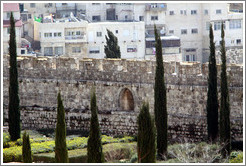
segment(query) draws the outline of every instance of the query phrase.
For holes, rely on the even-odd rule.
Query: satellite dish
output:
[[[165,32],[165,30],[163,29],[159,31],[161,32],[159,33],[164,34]]]

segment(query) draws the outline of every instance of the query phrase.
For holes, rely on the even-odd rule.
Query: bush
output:
[[[3,161],[4,163],[9,162],[21,162],[22,158],[22,147],[20,146],[17,147],[16,145],[15,147],[7,148],[3,149]]]
[[[18,143],[17,142],[18,140],[14,142],[10,141],[9,143],[7,135],[9,134],[5,134],[5,144],[8,144],[8,147],[10,148],[4,147],[3,151],[3,155],[7,157],[7,159],[4,158],[4,162],[5,162],[22,161],[20,160],[18,160],[20,154],[20,159],[22,154],[17,151],[16,152],[16,148],[21,148],[22,142],[20,139]],[[38,142],[37,143],[35,138],[35,140],[31,139],[31,147],[33,154],[46,153],[52,152],[54,151],[55,143],[54,141]],[[86,148],[87,146],[87,142],[88,138],[86,137],[75,137],[77,138],[72,138],[69,140],[67,140],[67,146],[68,150],[79,149]],[[121,138],[114,138],[109,136],[103,135],[102,138],[102,144],[114,143],[125,142],[129,142],[133,140],[133,137],[126,137],[128,136]],[[38,141],[43,141],[43,139],[39,138]]]
[[[129,161],[131,157],[136,151],[136,143],[131,143],[127,144],[123,143],[113,143],[111,144],[103,145],[103,151],[105,158],[107,161],[108,162],[119,162],[120,159],[123,162],[122,158],[123,160],[124,158],[124,162]],[[80,149],[70,150],[68,152],[69,162],[72,163],[86,163],[87,161],[87,150],[85,147],[84,149]],[[53,152],[51,153],[47,153],[37,154],[33,155],[33,161],[35,162],[54,163],[55,161],[55,153]]]
[[[176,158],[177,160],[176,159],[177,162],[186,163],[215,163],[228,162],[228,159],[223,159],[221,153],[219,153],[222,148],[219,144],[209,144],[202,142],[204,143],[194,144],[187,143],[181,144],[175,144],[168,147],[168,157],[172,159]]]
[[[130,163],[136,163],[138,160],[138,156],[136,152],[131,158],[130,161]]]
[[[243,152],[241,151],[235,151],[231,152],[231,153],[229,162],[232,163],[242,163],[243,161]]]

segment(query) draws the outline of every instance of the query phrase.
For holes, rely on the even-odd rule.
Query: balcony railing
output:
[[[147,12],[148,11],[166,11],[167,9],[167,4],[165,3],[157,3],[155,4],[146,4],[145,8]]]
[[[84,39],[84,36],[80,36],[82,35],[78,36],[65,36],[65,40],[71,40]]]

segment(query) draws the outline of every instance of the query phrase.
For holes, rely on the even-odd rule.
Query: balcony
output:
[[[72,36],[65,36],[65,41],[70,43],[81,42],[86,42],[86,38],[85,35],[76,35]]]
[[[71,40],[84,39],[84,36],[65,36],[65,40]]]
[[[167,9],[167,4],[165,3],[153,3],[151,4],[146,4],[145,6],[145,10],[148,11],[166,11]]]

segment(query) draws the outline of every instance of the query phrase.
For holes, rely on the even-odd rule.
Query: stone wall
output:
[[[137,117],[141,103],[145,100],[149,101],[151,114],[153,114],[154,100],[154,91],[155,61],[114,60],[96,59],[85,59],[81,60],[69,58],[37,58],[30,57],[18,59],[19,81],[21,107],[22,125],[25,128],[33,128],[37,129],[48,128],[55,128],[56,118],[56,109],[57,103],[56,98],[58,90],[60,89],[66,111],[66,120],[68,129],[73,130],[89,130],[90,106],[90,92],[93,86],[96,86],[97,103],[99,111],[99,118],[102,132],[108,134],[115,135],[136,134],[137,130]],[[193,63],[186,63],[164,62],[165,70],[165,78],[167,90],[167,99],[169,136],[171,140],[184,139],[191,141],[200,141],[206,139],[206,111],[207,79],[208,68],[207,64]],[[232,131],[233,139],[243,139],[243,69],[242,65],[228,65],[228,73],[230,96]],[[7,122],[8,92],[8,56],[4,56],[4,76],[3,80],[4,104],[4,116],[5,122]],[[122,95],[127,88],[132,94],[133,110],[123,110],[121,103],[127,104],[128,100],[121,102],[126,97]],[[220,69],[220,65],[218,65],[218,86],[220,81],[219,77]]]
[[[237,48],[233,48],[235,49],[229,49],[226,51],[227,63],[229,64],[233,63],[234,64],[243,64],[243,49]],[[222,63],[221,60],[221,55],[220,50],[217,50],[216,53],[216,59],[217,63],[221,64]]]

